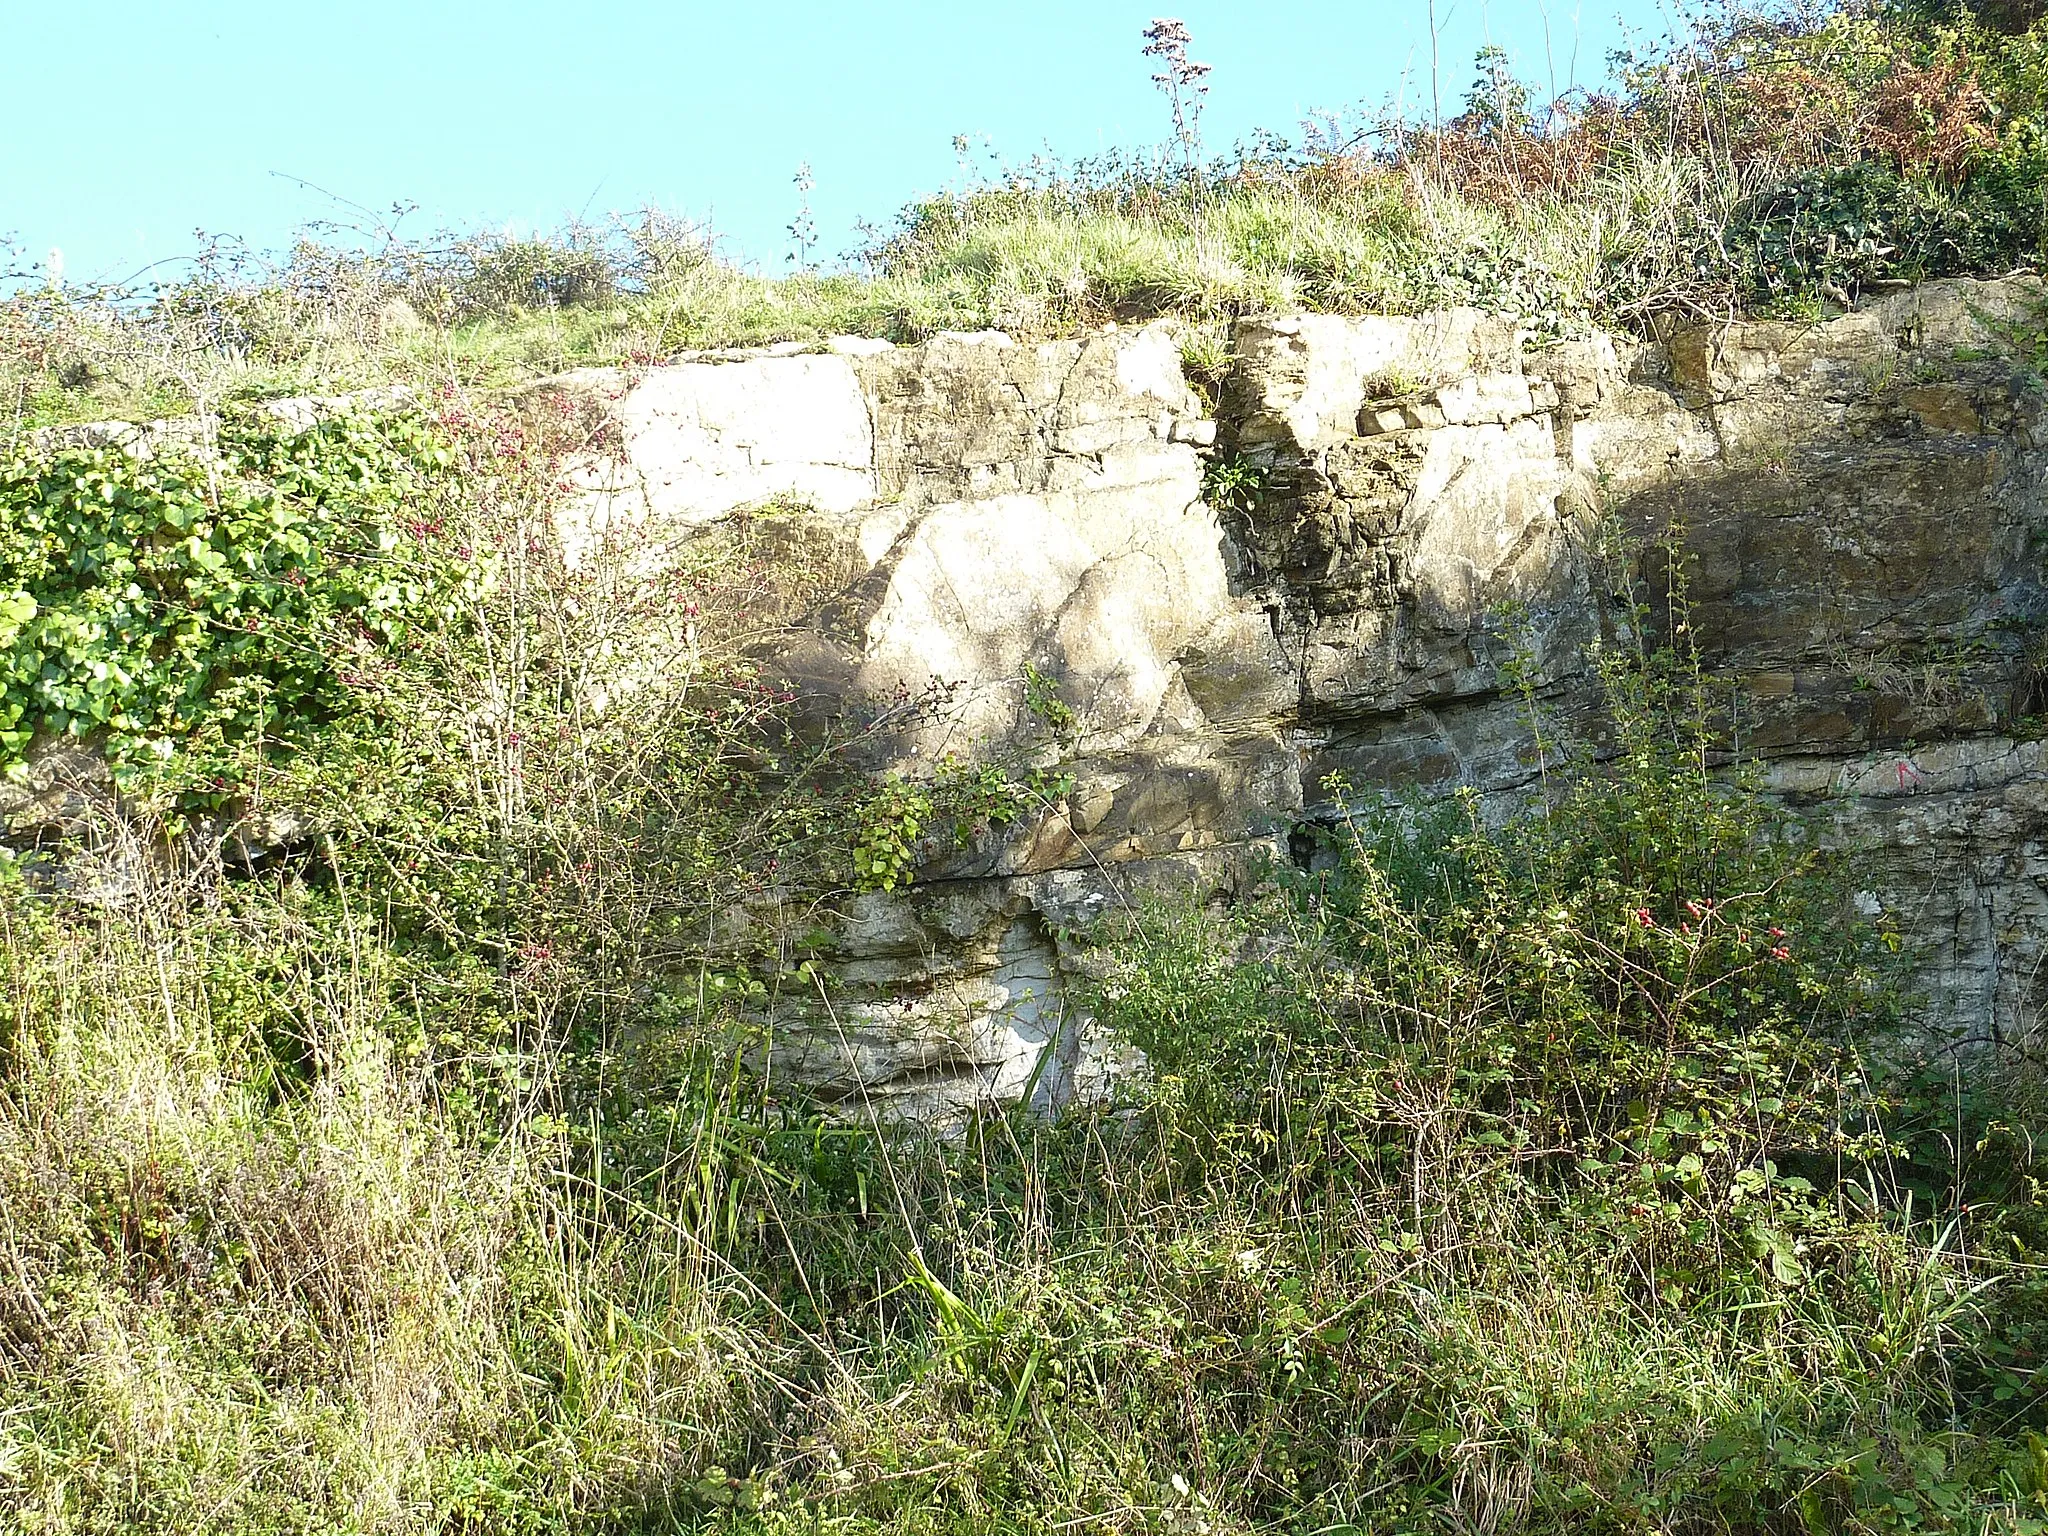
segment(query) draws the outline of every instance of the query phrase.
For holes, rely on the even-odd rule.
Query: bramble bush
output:
[[[1715,1272],[1745,1253],[1767,1278],[1794,1283],[1820,1177],[1833,1187],[1889,1165],[1883,1099],[1868,1082],[1865,1050],[1892,1026],[1882,935],[1852,926],[1828,864],[1794,817],[1711,770],[1708,739],[1672,730],[1678,690],[1666,656],[1643,668],[1605,664],[1614,733],[1598,762],[1550,765],[1564,786],[1541,804],[1491,825],[1472,794],[1432,808],[1368,808],[1327,830],[1310,870],[1279,869],[1259,917],[1272,934],[1251,958],[1241,946],[1169,947],[1194,973],[1129,960],[1113,969],[1104,1002],[1170,1079],[1190,1125],[1192,1167],[1215,1157],[1263,1159],[1267,1178],[1420,1182],[1446,1221],[1460,1202],[1509,1191],[1588,1231],[1617,1220],[1654,1295],[1690,1295],[1705,1251]]]
[[[1098,932],[1096,1008],[1147,1053],[1148,1070],[1107,1117],[972,1144],[910,1182],[905,1284],[930,1300],[928,1353],[889,1417],[836,1432],[837,1466],[924,1466],[901,1483],[817,1496],[819,1510],[935,1529],[1034,1524],[1036,1510],[1141,1508],[1204,1528],[2033,1530],[2048,1491],[2035,1460],[2044,1403],[2026,1368],[2041,1335],[2029,1201],[1974,1207],[1919,1117],[1956,1101],[1913,1077],[1884,931],[1856,924],[1835,869],[1799,821],[1720,769],[1706,682],[1670,655],[1605,664],[1611,727],[1599,744],[1548,745],[1549,792],[1503,817],[1468,799],[1434,808],[1366,805],[1331,825],[1308,869],[1279,866],[1258,898],[1225,911],[1153,900]],[[848,1255],[848,1275],[883,1260],[886,1238]]]

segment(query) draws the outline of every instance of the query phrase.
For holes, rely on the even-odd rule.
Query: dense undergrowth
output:
[[[990,323],[1053,331],[1134,314],[1487,302],[1558,324],[1840,304],[1875,282],[2026,262],[2041,238],[2036,33],[1893,9],[1714,27],[1558,119],[1489,73],[1456,123],[1308,156],[1265,152],[1202,177],[1109,169],[919,204],[859,274],[748,278],[661,221],[550,242],[299,252],[278,272],[215,266],[148,297],[24,290],[0,308],[13,425],[207,409],[149,457],[16,431],[0,464],[0,764],[32,785],[51,743],[90,742],[111,767],[0,869],[0,1525],[41,1533],[844,1531],[2038,1532],[2048,1527],[2048,1232],[2038,1060],[1919,1061],[1889,931],[1858,923],[1830,856],[1721,758],[1701,680],[1682,654],[1607,655],[1600,751],[1530,714],[1550,790],[1501,822],[1470,805],[1362,807],[1236,906],[1135,902],[1089,934],[1087,1005],[1150,1060],[1110,1101],[1049,1120],[993,1114],[950,1139],[888,1131],[766,1094],[751,1047],[786,995],[830,1009],[829,927],[858,894],[910,879],[929,824],[1030,814],[1057,781],[865,781],[857,739],[824,727],[752,663],[763,635],[833,598],[833,571],[774,506],[672,548],[620,527],[567,559],[558,518],[564,460],[591,445],[573,408],[484,405],[468,388],[590,359],[646,361],[681,346]],[[416,409],[294,426],[252,409],[253,397],[396,379],[420,390]]]
[[[1152,1062],[1114,1101],[1049,1121],[995,1115],[955,1139],[908,1135],[766,1096],[748,1047],[785,992],[831,1006],[826,932],[909,789],[873,786],[745,660],[759,632],[832,595],[773,508],[673,549],[627,528],[565,560],[553,512],[576,421],[450,405],[406,418],[342,416],[301,433],[226,425],[219,446],[117,466],[59,445],[7,472],[8,504],[136,523],[145,560],[99,584],[44,560],[36,611],[91,616],[124,601],[164,622],[102,630],[147,657],[111,712],[34,715],[39,737],[171,743],[71,814],[69,836],[0,867],[0,1504],[10,1528],[47,1532],[1387,1530],[2039,1530],[2048,1514],[2047,1296],[2035,1070],[2020,1059],[1925,1073],[1898,1028],[1893,934],[1861,927],[1799,825],[1710,763],[1710,708],[1680,656],[1611,656],[1602,752],[1540,732],[1553,794],[1498,825],[1465,806],[1364,811],[1234,909],[1141,902],[1092,934],[1092,1007]],[[237,704],[288,684],[318,703],[281,722]],[[404,486],[404,514],[349,471],[369,463]],[[197,558],[220,528],[240,576]]]
[[[344,240],[308,238],[277,262],[217,240],[181,279],[150,288],[20,284],[0,306],[0,406],[15,430],[61,421],[177,414],[230,400],[400,381],[430,388],[499,384],[588,362],[643,364],[686,350],[861,333],[901,340],[992,325],[1035,336],[1166,314],[1208,324],[1258,310],[1406,311],[1476,303],[1557,331],[1595,323],[1639,329],[1748,311],[1817,315],[1890,283],[2038,266],[2048,226],[2048,32],[2029,4],[1943,5],[1929,0],[1707,6],[1667,40],[1616,59],[1612,86],[1547,102],[1488,51],[1462,104],[1420,121],[1412,108],[1315,128],[1300,145],[1269,137],[1209,162],[1186,114],[1171,153],[1065,165],[1037,161],[909,206],[838,269],[769,278],[725,262],[702,230],[655,213],[549,236],[404,238],[378,220]]]

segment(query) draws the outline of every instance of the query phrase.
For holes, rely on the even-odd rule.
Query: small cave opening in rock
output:
[[[1289,862],[1297,869],[1306,872],[1314,867],[1317,855],[1327,841],[1327,830],[1313,823],[1295,823],[1288,832],[1286,842]]]

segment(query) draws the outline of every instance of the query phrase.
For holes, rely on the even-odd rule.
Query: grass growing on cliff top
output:
[[[1673,655],[1606,657],[1611,736],[1602,755],[1543,733],[1555,797],[1491,827],[1458,802],[1424,815],[1364,814],[1234,907],[1138,902],[1090,934],[1091,1006],[1153,1064],[1112,1102],[1047,1122],[993,1114],[946,1141],[768,1094],[748,1045],[789,992],[836,1007],[823,928],[848,904],[864,794],[745,660],[763,618],[831,595],[761,527],[660,550],[634,529],[568,563],[552,516],[562,452],[532,419],[450,407],[429,423],[458,465],[420,537],[499,558],[444,622],[364,642],[353,688],[303,737],[246,741],[216,817],[102,802],[71,835],[66,864],[0,862],[0,1522],[45,1536],[278,1533],[1443,1531],[2032,1532],[2048,1522],[2048,1224],[2037,1157],[2038,1063],[1985,1061],[1966,1086],[1919,1076],[1895,1027],[1890,945],[1852,916],[1833,866],[1745,782],[1708,774],[1699,678]],[[638,657],[631,707],[600,709],[574,682],[596,658]],[[263,832],[275,806],[311,817],[312,832]]]
[[[1714,7],[1665,42],[1619,59],[1613,89],[1545,104],[1493,54],[1482,54],[1460,109],[1439,124],[1385,116],[1293,146],[1270,140],[1204,166],[1188,123],[1171,156],[1121,157],[1072,166],[1032,163],[967,191],[917,200],[838,272],[765,278],[723,262],[701,231],[656,214],[525,240],[486,235],[408,242],[381,225],[346,247],[309,240],[276,263],[216,242],[185,279],[145,291],[20,288],[0,306],[0,404],[12,429],[94,417],[174,414],[237,397],[330,391],[398,380],[431,387],[505,384],[584,363],[646,364],[685,349],[817,340],[839,332],[912,340],[939,330],[994,326],[1036,337],[1165,314],[1209,321],[1264,310],[1409,311],[1474,303],[1554,328],[1596,323],[1636,328],[1760,309],[1807,315],[1851,303],[1871,286],[2036,264],[2048,232],[2048,27],[2023,6],[1942,7],[1925,0],[1851,0],[1851,4]]]

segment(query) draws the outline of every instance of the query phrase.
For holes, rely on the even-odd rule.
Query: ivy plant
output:
[[[222,423],[213,452],[167,450],[146,457],[115,447],[18,448],[0,461],[0,771],[19,777],[37,737],[81,737],[103,752],[120,787],[219,796],[251,753],[300,747],[326,723],[358,708],[379,652],[403,646],[417,626],[447,623],[463,588],[485,578],[471,552],[443,539],[433,507],[458,458],[433,425],[410,415],[342,415],[297,432],[263,417]]]

